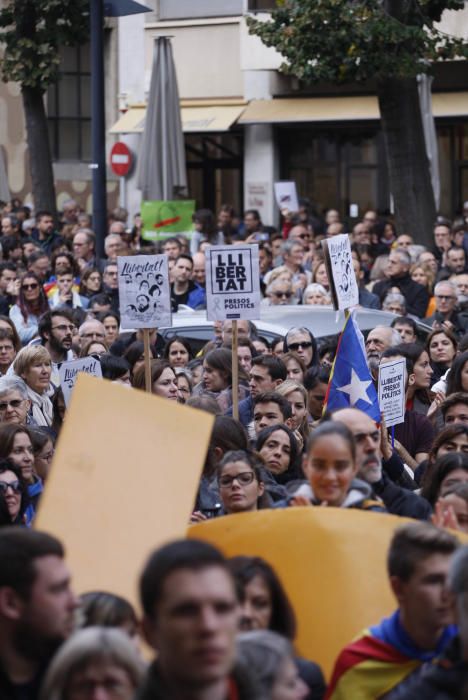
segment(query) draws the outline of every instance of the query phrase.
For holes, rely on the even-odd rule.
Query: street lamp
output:
[[[103,40],[104,16],[118,17],[152,11],[151,9],[133,0],[90,0],[91,63],[91,127],[92,161],[90,166],[92,170],[92,184],[93,206],[92,217],[93,229],[96,233],[97,253],[99,257],[104,257],[104,240],[107,228],[107,202],[106,179],[105,138],[105,96],[104,73]]]

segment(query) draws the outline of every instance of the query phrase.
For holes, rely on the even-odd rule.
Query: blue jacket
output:
[[[243,426],[247,428],[253,420],[253,400],[250,395],[238,403],[238,407],[239,413],[239,419]],[[232,406],[226,411],[226,415],[232,416]]]

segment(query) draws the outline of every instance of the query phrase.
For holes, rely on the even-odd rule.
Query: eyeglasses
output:
[[[34,290],[38,288],[39,287],[38,283],[33,283],[29,284],[23,284],[22,287],[23,290]]]
[[[17,494],[21,492],[21,487],[20,482],[17,480],[12,482],[8,482],[0,481],[0,493],[4,496],[7,492],[10,487],[12,491]]]
[[[305,342],[289,343],[288,345],[288,349],[292,351],[296,351],[300,349],[307,349],[312,347],[312,342],[308,341],[303,341]]]
[[[62,324],[60,325],[59,325],[52,327],[52,330],[58,329],[59,330],[62,332],[66,332],[68,330],[72,332],[75,330],[75,326],[71,324],[67,325],[68,324]]]
[[[378,442],[380,439],[380,432],[377,430],[371,432],[365,433],[367,432],[358,433],[354,434],[354,437],[356,444],[363,444],[368,437],[374,442]]]
[[[290,292],[279,292],[279,291],[273,293],[276,298],[285,298],[289,299],[292,295],[292,293]]]
[[[234,476],[225,475],[220,477],[218,481],[220,488],[230,488],[235,480],[239,485],[244,486],[251,484],[255,480],[255,475],[253,471],[240,473]]]
[[[443,300],[447,300],[456,299],[456,297],[452,295],[435,295],[437,300],[438,299]]]
[[[6,411],[5,410],[10,406],[13,408],[17,408],[23,403],[24,399],[22,400],[13,400],[6,402],[1,402],[0,405],[0,412]]]
[[[298,234],[300,235],[298,237],[302,239],[310,239],[310,234],[305,234],[306,233],[302,234]]]

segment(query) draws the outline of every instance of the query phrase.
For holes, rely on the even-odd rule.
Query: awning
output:
[[[347,96],[345,97],[288,98],[276,98],[269,100],[252,100],[239,119],[239,124],[274,123],[363,121],[380,119],[377,96]],[[433,112],[435,117],[457,116],[468,116],[468,91],[457,93],[437,93],[432,96]]]
[[[239,118],[246,106],[246,102],[230,101],[224,104],[216,103],[209,104],[199,101],[189,104],[185,101],[181,101],[181,114],[182,126],[184,133],[206,132],[220,132],[227,131]],[[142,133],[146,112],[146,105],[135,105],[130,107],[124,115],[111,127],[110,132],[114,134],[127,133]]]

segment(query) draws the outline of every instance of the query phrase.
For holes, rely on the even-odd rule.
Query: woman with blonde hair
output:
[[[50,355],[47,349],[41,345],[31,345],[23,348],[16,357],[13,364],[13,370],[15,374],[23,379],[27,387],[28,397],[31,402],[30,412],[32,417],[32,424],[49,427],[53,424],[53,409],[51,398],[54,392],[54,387],[51,383],[52,368]]]
[[[307,441],[309,436],[308,411],[307,406],[307,392],[303,385],[288,378],[276,388],[276,392],[283,396],[290,403],[292,412],[292,429],[299,432],[302,438],[303,446],[307,445]]]
[[[431,269],[427,265],[415,263],[417,264],[412,265],[410,269],[410,273],[412,280],[420,284],[426,288],[430,295],[429,303],[426,312],[426,317],[432,316],[436,310],[436,306],[434,294],[435,275]]]
[[[73,634],[61,647],[51,662],[43,684],[40,700],[77,700],[95,696],[96,688],[107,689],[109,697],[117,697],[121,700],[133,700],[136,692],[143,679],[145,668],[143,662],[130,638],[121,630],[104,627],[89,627]]]

